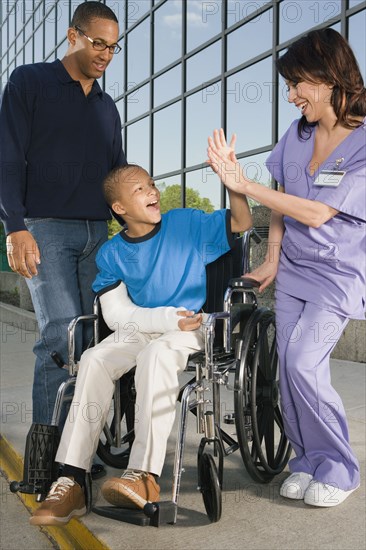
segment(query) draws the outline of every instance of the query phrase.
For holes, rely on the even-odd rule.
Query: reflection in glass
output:
[[[177,59],[181,57],[181,50],[182,44],[181,40],[182,32],[182,2],[166,2],[155,12],[154,19],[154,71],[157,72],[161,69]]]
[[[50,52],[54,49],[55,44],[56,22],[57,17],[56,14],[56,10],[52,9],[48,14],[45,20],[45,56],[47,57]]]
[[[146,84],[146,85],[140,88],[128,95],[126,99],[127,103],[127,113],[128,121],[136,117],[137,117],[145,112],[149,109],[149,96],[150,84]]]
[[[127,127],[127,140],[126,155],[129,163],[137,164],[141,166],[146,170],[149,171],[149,116],[140,121]]]
[[[177,208],[183,208],[182,197],[181,176],[179,175],[170,177],[159,180],[155,180],[155,183],[158,188],[160,192],[160,204],[161,212],[164,213],[172,209]]]
[[[191,89],[201,84],[203,84],[216,76],[220,76],[221,66],[221,39],[187,60],[187,90]]]
[[[159,77],[154,80],[154,105],[155,107],[164,103],[167,101],[176,97],[181,93],[181,64],[168,71]]]
[[[33,62],[33,51],[32,46],[33,38],[31,38],[27,43],[25,46],[25,53],[24,62],[25,64],[29,64]]]
[[[272,65],[270,57],[262,61],[229,77],[227,83],[227,109],[228,135],[232,133],[237,133],[237,141],[236,148],[237,152],[241,152],[257,148],[271,143],[271,120],[273,100]]]
[[[128,4],[127,5],[127,27],[130,27],[138,21],[151,7],[151,0],[127,0]],[[118,0],[117,4],[120,2]]]
[[[198,193],[200,200],[198,204],[198,207],[206,211],[210,212],[221,208],[221,183],[218,177],[208,165],[202,169],[186,173],[186,189],[191,189]],[[193,201],[189,203],[194,204]]]
[[[284,0],[280,5],[280,42],[288,40],[312,27],[320,24],[339,14],[341,7],[341,0],[318,0],[302,2],[296,2],[292,0]]]
[[[159,111],[154,114],[154,134],[153,139],[154,157],[154,177],[181,168],[181,101],[178,102],[166,108]]]
[[[228,35],[227,47],[228,49],[228,70],[245,62],[272,47],[272,31],[273,27],[272,23],[273,11],[272,9],[263,13],[258,17],[252,20]]]
[[[147,78],[149,74],[149,57],[148,53],[150,48],[150,18],[148,18],[137,26],[128,36],[128,82],[129,86],[135,85]]]
[[[228,27],[247,17],[252,15],[259,9],[269,2],[271,0],[239,0],[228,0],[227,9]]]
[[[270,156],[270,151],[268,152],[250,156],[239,160],[243,172],[247,178],[263,185],[267,187],[272,187],[272,182],[271,175],[265,165],[265,160]],[[252,199],[248,198],[248,202],[251,209],[252,208],[259,205],[260,203]],[[226,206],[229,207],[229,197],[226,190]]]
[[[59,43],[66,38],[67,30],[69,26],[70,22],[69,17],[69,6],[63,2],[58,2],[56,7],[57,11],[56,23],[57,27],[57,42]]]
[[[365,39],[366,17],[366,10],[362,10],[361,12],[349,18],[349,42],[353,50],[359,65],[360,70],[363,77],[364,81],[366,81],[366,58]]]
[[[189,51],[213,37],[221,31],[221,16],[222,2],[214,1],[209,2],[204,0],[187,0],[187,51]]]
[[[41,24],[37,30],[34,35],[34,62],[42,62],[44,58],[43,49],[43,24]]]
[[[211,135],[214,128],[219,128],[221,123],[221,82],[212,85],[188,97],[186,105],[187,118],[186,123],[186,166],[191,166],[204,163],[207,157],[206,151],[207,147],[207,137]]]

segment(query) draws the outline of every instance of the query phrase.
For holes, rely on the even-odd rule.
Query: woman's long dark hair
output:
[[[290,46],[286,53],[277,60],[276,64],[278,72],[289,82],[300,82],[305,80],[316,83],[323,83],[334,87],[330,101],[337,118],[337,122],[347,128],[354,129],[362,124],[357,117],[366,116],[366,91],[361,73],[357,62],[352,50],[346,40],[337,32],[329,27],[325,29],[312,31],[299,39]],[[313,124],[307,123],[305,116],[299,120],[298,132],[300,137],[304,138],[306,134],[310,134]]]

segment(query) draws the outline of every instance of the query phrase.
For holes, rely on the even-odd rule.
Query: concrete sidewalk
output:
[[[134,526],[103,518],[92,513],[78,522],[73,519],[74,530],[86,529],[74,544],[56,537],[59,548],[106,548],[147,549],[151,548],[168,549],[255,549],[268,550],[281,549],[364,550],[366,543],[365,519],[366,515],[365,488],[365,364],[332,360],[332,378],[334,386],[342,396],[349,420],[351,443],[360,461],[362,470],[362,487],[342,505],[334,508],[310,508],[301,501],[290,501],[279,496],[279,486],[288,473],[283,473],[267,485],[255,484],[246,472],[238,452],[225,459],[222,519],[217,524],[210,524],[205,512],[201,495],[196,490],[196,455],[200,438],[196,433],[193,418],[188,433],[185,456],[185,471],[182,481],[178,519],[176,526],[164,525],[159,528]],[[1,323],[1,383],[2,417],[1,433],[17,453],[23,455],[26,436],[31,422],[31,389],[34,363],[32,348],[36,338],[35,333],[23,327],[17,328]],[[6,503],[18,498],[5,490],[6,498],[2,500],[2,507],[7,507],[18,529],[27,535],[24,539],[24,546],[14,540],[14,547],[1,545],[1,549],[49,547],[50,543],[37,529],[28,524],[28,512],[20,513]],[[170,499],[175,439],[174,430],[169,442],[166,463],[161,480],[162,500]],[[99,490],[104,479],[94,483],[94,497],[97,504],[105,504]],[[45,539],[44,546],[31,540],[35,533]],[[230,412],[230,405],[225,395],[222,402],[226,412]],[[108,468],[108,475],[119,475],[119,471]],[[58,533],[63,532],[65,528],[54,528]],[[85,535],[88,529],[91,537]]]

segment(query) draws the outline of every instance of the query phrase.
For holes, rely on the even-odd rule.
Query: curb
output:
[[[23,330],[27,332],[38,332],[38,324],[36,318],[35,313],[31,312],[9,304],[0,301],[0,322],[11,325],[15,327],[20,330]]]
[[[74,517],[69,523],[61,527],[47,526],[40,528],[46,535],[57,543],[60,549],[65,550],[111,550],[107,546],[92,533],[82,522]],[[0,467],[8,480],[18,480],[23,478],[23,458],[14,449],[4,436],[0,435],[0,457],[1,455]],[[21,493],[17,493],[20,499],[28,510],[32,513],[38,506],[34,496],[29,494]]]

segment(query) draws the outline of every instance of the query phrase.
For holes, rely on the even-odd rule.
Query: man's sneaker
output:
[[[321,507],[331,507],[336,506],[340,504],[352,493],[356,490],[359,486],[351,490],[347,491],[340,489],[335,485],[327,484],[319,482],[313,480],[310,484],[305,494],[304,502],[309,505]]]
[[[153,475],[142,471],[127,469],[120,478],[111,478],[104,483],[101,490],[104,498],[112,505],[128,508],[144,508],[146,502],[159,502],[160,488]]]
[[[311,482],[314,476],[303,472],[295,472],[288,477],[283,483],[280,489],[280,495],[286,498],[299,500],[304,499],[305,493]]]
[[[65,525],[73,516],[82,516],[86,513],[85,498],[83,489],[72,478],[66,477],[61,477],[53,483],[49,492],[46,498],[30,519],[30,525]]]

